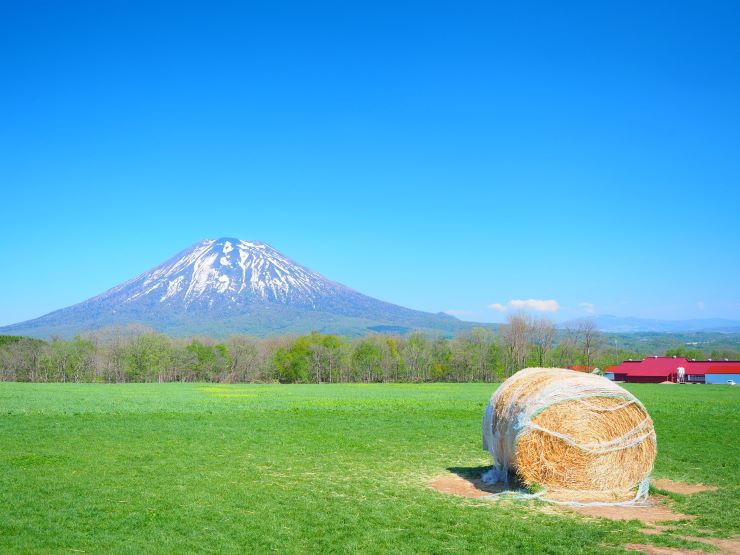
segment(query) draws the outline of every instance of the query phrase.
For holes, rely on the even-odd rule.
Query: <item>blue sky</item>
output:
[[[428,312],[451,310],[468,320],[499,321],[521,301],[556,301],[527,303],[557,321],[593,313],[673,319],[712,317],[740,318],[740,221],[740,3],[730,2],[398,3],[197,3],[116,2],[64,3],[3,2],[0,8],[0,250],[0,325],[27,319],[87,298],[145,270],[199,239],[226,236],[263,240],[307,266],[367,294]]]

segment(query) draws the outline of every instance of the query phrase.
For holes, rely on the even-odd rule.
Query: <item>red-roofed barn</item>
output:
[[[623,381],[633,383],[659,383],[667,381],[693,383],[725,383],[729,380],[740,381],[740,361],[695,361],[680,357],[663,357],[653,356],[640,361],[627,360],[616,366],[611,366],[606,369],[607,376],[616,381]]]
[[[731,381],[735,383],[740,383],[740,363],[733,361],[728,361],[726,362],[714,363],[709,366],[705,375],[705,383],[710,384],[726,384]]]

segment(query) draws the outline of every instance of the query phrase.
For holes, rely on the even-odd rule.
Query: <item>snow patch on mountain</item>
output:
[[[98,300],[117,301],[124,304],[146,302],[155,297],[158,303],[190,305],[201,304],[211,307],[225,305],[256,303],[270,303],[291,304],[313,307],[323,298],[352,290],[327,279],[317,273],[294,262],[263,242],[223,238],[215,240],[204,240],[157,267],[99,296]]]

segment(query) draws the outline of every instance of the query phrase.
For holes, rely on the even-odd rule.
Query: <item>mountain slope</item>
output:
[[[740,331],[740,321],[714,318],[686,320],[663,320],[628,317],[620,317],[609,315],[599,315],[588,318],[594,321],[600,331],[620,333],[646,333],[650,332],[659,333],[700,332],[736,333]],[[577,326],[578,320],[562,323],[561,327]]]
[[[224,335],[230,333],[248,333],[260,335],[317,330],[336,333],[359,334],[371,330],[427,329],[450,333],[471,326],[445,314],[434,314],[408,309],[369,297],[331,280],[291,260],[265,243],[226,238],[215,240],[204,240],[179,253],[162,264],[101,294],[76,305],[56,311],[36,319],[0,328],[0,333],[39,336],[60,335],[65,336],[106,326],[139,323],[170,333]]]

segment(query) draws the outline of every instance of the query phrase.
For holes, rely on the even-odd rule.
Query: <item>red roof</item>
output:
[[[689,361],[690,366],[686,368],[686,373],[696,374],[719,373],[740,373],[740,361],[714,361],[709,360],[705,361]],[[710,370],[716,367],[721,367],[725,370],[716,372]]]
[[[688,374],[688,365],[689,361],[685,358],[663,357],[652,357],[639,361],[624,361],[612,370],[615,373],[626,374],[630,376],[654,376],[667,377],[671,374],[677,373],[677,368],[681,367],[685,368]]]
[[[708,374],[740,374],[740,361],[728,361],[721,363],[712,363],[709,367],[706,372]]]
[[[572,370],[584,372],[592,372],[596,368],[595,366],[581,365],[575,365],[567,367],[567,368]]]
[[[616,366],[610,367],[606,370],[618,374],[625,374],[629,376],[658,377],[668,377],[676,374],[679,367],[683,367],[686,375],[703,375],[707,373],[740,373],[740,361],[691,361],[683,357],[650,357],[640,361],[625,361]],[[719,370],[714,371],[715,367]]]
[[[689,363],[691,366],[692,373],[699,374],[704,374],[711,365],[714,364],[712,361],[690,361]],[[688,367],[687,370],[688,373]]]

